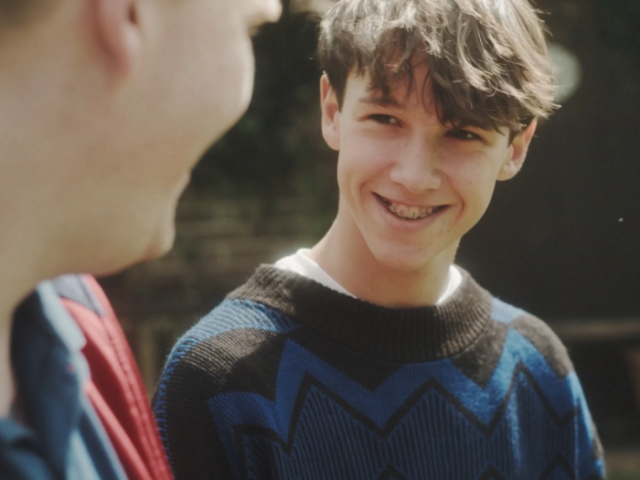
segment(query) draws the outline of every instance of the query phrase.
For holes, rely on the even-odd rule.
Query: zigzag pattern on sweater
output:
[[[276,398],[272,400],[250,392],[228,392],[212,398],[208,404],[214,419],[223,419],[218,431],[229,455],[239,455],[244,458],[230,458],[230,465],[247,468],[244,473],[236,472],[239,478],[251,478],[251,471],[262,472],[268,465],[259,466],[262,461],[270,463],[277,459],[278,478],[301,478],[297,472],[308,460],[304,452],[314,451],[312,457],[319,460],[313,469],[305,468],[303,478],[359,479],[384,478],[482,478],[490,466],[508,478],[514,478],[518,467],[513,445],[528,444],[521,450],[537,452],[537,460],[528,459],[527,464],[539,465],[540,471],[525,478],[573,478],[573,474],[558,476],[567,469],[549,468],[558,458],[547,458],[550,452],[563,451],[561,458],[566,465],[572,462],[574,422],[578,406],[561,401],[575,373],[563,379],[558,378],[531,344],[516,331],[509,334],[512,348],[505,350],[494,375],[486,387],[482,388],[466,377],[448,360],[433,362],[428,366],[432,376],[425,381],[423,365],[407,365],[395,373],[376,391],[369,391],[294,342],[288,342],[280,360]],[[484,459],[478,466],[468,462],[467,441],[451,441],[465,439],[478,446],[478,457]],[[415,455],[401,455],[393,450],[399,446],[416,449]],[[534,414],[520,418],[516,409],[524,404]],[[404,472],[406,477],[382,475],[391,467]],[[539,445],[539,438],[557,439],[557,445]],[[398,464],[400,458],[412,458],[411,466]],[[445,466],[459,465],[459,472],[441,470]],[[452,395],[444,385],[455,385],[457,395]],[[513,432],[522,430],[524,438],[513,438]],[[536,367],[532,370],[523,362],[525,358]],[[271,453],[255,454],[265,448],[272,449]],[[366,452],[361,459],[353,453],[359,451]],[[514,419],[523,424],[514,429]],[[368,465],[361,465],[363,457],[368,459]],[[547,470],[552,476],[541,476]],[[422,454],[424,462],[416,461]]]
[[[167,388],[175,370],[187,353],[196,345],[210,338],[238,328],[238,322],[246,328],[271,332],[285,333],[297,328],[289,319],[281,315],[276,311],[258,303],[244,300],[226,300],[199,323],[190,329],[172,350],[159,383],[159,387],[153,403],[160,435],[166,446],[168,441],[167,410]],[[172,451],[167,448],[167,454],[170,464],[172,464]]]
[[[247,470],[237,478],[251,478],[250,472],[265,472],[268,468],[276,473],[277,478],[334,479],[361,479],[384,478],[383,473],[390,465],[406,479],[467,479],[482,478],[488,463],[505,478],[574,478],[574,471],[569,467],[561,477],[542,475],[557,458],[549,458],[549,453],[561,451],[562,465],[569,465],[573,456],[573,414],[562,426],[546,420],[545,408],[523,381],[517,385],[519,400],[533,404],[535,416],[521,419],[525,439],[514,438],[510,420],[516,414],[517,404],[509,401],[499,417],[492,435],[485,435],[465,410],[460,410],[456,400],[437,383],[426,385],[424,394],[389,426],[388,431],[377,431],[356,411],[318,386],[308,383],[304,386],[289,443],[283,442],[273,430],[239,425],[234,430],[235,447],[241,449],[239,466],[244,466]],[[538,471],[521,472],[518,468],[516,451],[520,446],[532,453],[528,466],[537,465]],[[553,439],[546,445],[540,445],[539,438]],[[313,451],[313,466],[309,465],[308,451]],[[469,448],[476,450],[477,456],[470,456]],[[260,450],[269,450],[269,454],[259,455]],[[256,478],[265,478],[258,473]]]
[[[563,346],[543,323],[523,311],[481,293],[472,281],[447,309],[415,311],[428,326],[450,321],[451,328],[423,329],[418,322],[404,321],[402,329],[389,328],[400,314],[354,303],[297,277],[281,274],[271,269],[226,300],[185,335],[173,351],[162,378],[156,402],[163,438],[176,453],[177,468],[189,478],[204,472],[225,479],[384,480],[486,480],[601,479],[603,463],[582,391]],[[199,411],[198,416],[181,411],[182,404]],[[167,408],[172,411],[170,423],[165,420]]]

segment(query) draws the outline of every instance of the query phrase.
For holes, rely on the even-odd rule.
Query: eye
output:
[[[368,118],[379,124],[384,125],[399,125],[399,120],[396,118],[392,116],[383,114],[373,114],[375,115],[370,115]]]
[[[466,141],[483,140],[481,136],[469,130],[461,128],[452,128],[447,134],[449,137],[460,140]]]

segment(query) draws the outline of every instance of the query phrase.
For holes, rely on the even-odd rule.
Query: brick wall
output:
[[[174,248],[168,255],[156,261],[135,267],[119,275],[101,281],[128,335],[150,392],[154,391],[158,376],[169,350],[180,334],[223,299],[225,294],[244,282],[260,263],[270,263],[302,246],[310,246],[314,241],[314,224],[309,213],[313,207],[310,201],[302,197],[260,198],[222,198],[187,192],[179,205],[177,215],[177,234]]]

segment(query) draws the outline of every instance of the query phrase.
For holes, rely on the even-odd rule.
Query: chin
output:
[[[101,265],[91,268],[90,273],[97,276],[107,276],[117,274],[131,267],[157,259],[168,253],[171,249],[173,245],[175,237],[175,230],[172,223],[170,230],[169,228],[154,237],[150,241],[145,244],[136,244],[132,241],[127,242],[119,252],[114,252],[109,258],[105,258]]]
[[[168,253],[172,248],[174,244],[176,233],[176,210],[179,197],[182,192],[187,185],[190,177],[189,175],[185,175],[184,179],[180,184],[175,193],[175,198],[168,207],[155,218],[155,222],[148,224],[148,229],[139,233],[139,239],[147,238],[146,245],[141,245],[140,254],[134,263],[142,263],[157,259]]]
[[[173,247],[175,239],[175,228],[172,222],[171,228],[167,228],[167,230],[160,235],[150,244],[145,252],[136,263],[142,263],[157,259],[167,254]]]
[[[385,249],[372,250],[372,254],[378,263],[385,268],[391,270],[401,273],[411,273],[423,269],[429,262],[429,257],[422,252],[417,252],[406,249],[409,251],[401,251],[404,249]]]

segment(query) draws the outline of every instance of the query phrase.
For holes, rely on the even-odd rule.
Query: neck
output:
[[[34,198],[38,197],[37,186],[30,188],[30,184],[22,180],[28,176],[28,172],[21,171],[17,166],[23,161],[28,166],[28,153],[17,151],[11,148],[13,142],[3,134],[0,134],[0,144],[3,148],[0,152],[0,217],[2,221],[2,228],[0,232],[0,416],[6,416],[15,395],[15,387],[12,374],[10,358],[10,342],[13,323],[13,312],[19,304],[40,281],[54,276],[59,272],[54,267],[57,258],[51,247],[55,240],[42,238],[47,220],[44,216],[43,210],[32,203]]]
[[[450,300],[441,305],[412,308],[389,308],[341,294],[301,275],[263,264],[247,283],[229,295],[229,298],[239,298],[251,300],[274,308],[335,345],[341,345],[368,357],[403,363],[417,363],[431,361],[453,356],[462,351],[472,344],[485,329],[490,320],[492,300],[490,294],[478,287],[466,272],[462,272],[464,280]]]
[[[340,284],[357,298],[379,305],[389,307],[415,307],[435,305],[446,289],[448,283],[449,269],[454,260],[457,244],[453,245],[416,269],[408,270],[397,269],[387,265],[375,258],[357,228],[348,229],[335,222],[327,234],[311,251],[310,256],[330,275]]]
[[[10,343],[12,322],[11,317],[12,309],[7,309],[3,304],[0,315],[0,418],[8,416],[10,411],[11,405],[14,399],[16,390],[11,367],[10,356]]]
[[[64,261],[73,251],[66,243],[66,217],[61,214],[65,210],[60,201],[61,185],[69,185],[69,177],[57,166],[62,159],[69,158],[69,139],[61,135],[62,124],[72,102],[62,94],[62,84],[68,92],[76,91],[64,81],[70,69],[62,67],[59,62],[75,61],[75,57],[69,53],[66,40],[52,43],[46,40],[72,35],[70,29],[63,30],[63,23],[47,21],[27,30],[16,30],[10,34],[16,38],[3,37],[0,43],[0,63],[3,67],[0,89],[0,183],[0,217],[2,224],[0,231],[0,417],[7,415],[16,392],[10,360],[10,343],[14,311],[19,304],[40,281],[76,269]],[[58,49],[45,56],[41,51],[45,47]],[[41,115],[44,110],[51,115]]]

